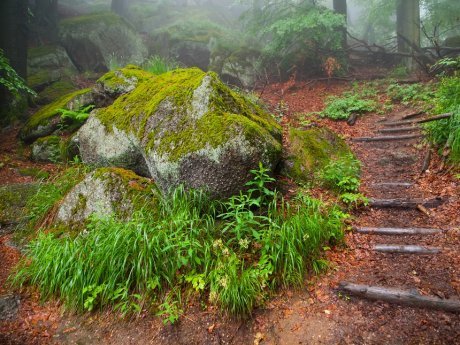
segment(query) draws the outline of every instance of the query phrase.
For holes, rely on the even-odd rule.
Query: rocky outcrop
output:
[[[348,159],[348,157],[353,157],[352,152],[343,139],[332,131],[325,127],[320,128],[316,127],[303,130],[293,128],[289,130],[288,137],[288,149],[282,165],[282,173],[300,182],[311,182],[316,178],[315,173],[318,172],[333,160],[344,159]]]
[[[48,136],[46,137],[40,138],[33,143],[32,148],[31,157],[33,161],[38,162],[51,162],[55,163],[61,161],[63,157],[63,145],[59,136]]]
[[[147,49],[135,29],[122,18],[113,13],[109,12],[74,17],[60,21],[60,39],[61,43],[65,48],[71,59],[79,71],[88,71],[103,72],[108,71],[110,65],[115,63],[121,66],[131,63],[141,64],[147,56]]]
[[[55,220],[55,224],[64,224],[73,227],[82,227],[91,215],[96,214],[104,216],[114,215],[120,219],[128,220],[134,212],[147,205],[153,212],[157,201],[156,187],[151,180],[140,177],[130,171],[118,168],[100,168],[90,173],[67,194],[59,204]]]
[[[139,83],[135,89],[118,98],[112,105],[95,110],[76,136],[84,162],[101,166],[117,166],[132,169],[138,173],[152,177],[163,192],[182,184],[189,188],[208,189],[213,197],[225,197],[238,192],[251,177],[250,170],[257,168],[259,161],[273,171],[279,160],[281,152],[281,129],[272,117],[257,106],[224,85],[214,73],[205,73],[197,68],[173,71],[159,76],[152,76]]]
[[[32,142],[38,138],[48,136],[60,129],[71,127],[74,130],[78,129],[75,123],[65,123],[62,118],[62,109],[77,111],[89,105],[94,105],[95,108],[109,106],[116,98],[122,94],[133,90],[139,82],[144,81],[152,75],[133,65],[128,65],[125,68],[107,73],[97,81],[94,87],[76,91],[61,97],[52,103],[42,107],[34,114],[30,118],[21,130],[19,138],[28,143]]]

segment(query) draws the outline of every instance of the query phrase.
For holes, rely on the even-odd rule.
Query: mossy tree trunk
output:
[[[413,54],[420,48],[420,0],[398,0],[396,13],[397,15],[397,34],[398,52]],[[416,66],[416,60],[412,57],[405,57],[403,61],[407,68],[412,71]]]

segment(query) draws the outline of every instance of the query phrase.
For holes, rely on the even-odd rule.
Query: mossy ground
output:
[[[10,185],[0,186],[0,224],[13,224],[18,223],[23,216],[24,208],[28,200],[31,196],[35,194],[38,188],[38,184],[34,183],[29,183],[27,184],[14,184]]]
[[[60,28],[62,31],[71,30],[81,30],[81,28],[87,28],[93,25],[100,25],[100,23],[107,25],[114,25],[112,26],[121,25],[127,25],[127,22],[121,17],[112,12],[102,12],[86,15],[78,16],[66,19],[60,21]]]

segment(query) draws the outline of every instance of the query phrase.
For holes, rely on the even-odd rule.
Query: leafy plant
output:
[[[17,73],[11,66],[8,60],[5,56],[3,50],[0,49],[0,85],[6,88],[12,95],[17,96],[21,94],[24,94],[32,96],[36,96],[36,94],[33,90],[29,88],[24,80]]]
[[[388,95],[393,101],[397,101],[403,104],[408,105],[410,104],[415,105],[422,103],[422,104],[432,99],[434,95],[431,86],[427,84],[422,84],[418,83],[407,85],[403,85],[396,83],[391,83],[386,90]]]
[[[426,131],[430,140],[441,148],[444,152],[449,154],[449,159],[454,163],[460,163],[460,77],[453,76],[455,77],[446,77],[441,80],[435,98],[436,107],[435,109],[437,113],[443,113],[450,112],[453,114],[450,118],[432,122],[424,125]]]
[[[319,174],[319,176],[325,186],[340,192],[357,192],[360,184],[359,178],[360,170],[360,162],[356,158],[351,155],[344,158],[332,161],[327,165],[324,168]]]
[[[93,105],[89,105],[87,106],[75,111],[61,108],[57,110],[61,113],[61,119],[74,121],[80,123],[84,123],[82,122],[86,121],[89,116],[90,111],[96,107]]]
[[[57,294],[68,308],[86,310],[110,306],[124,314],[140,311],[145,302],[156,303],[158,297],[164,296],[157,312],[168,323],[176,322],[183,310],[180,291],[191,287],[196,293],[208,295],[208,300],[225,311],[239,317],[246,316],[263,301],[269,290],[281,285],[300,285],[308,269],[319,256],[324,246],[341,240],[344,215],[337,206],[331,207],[305,194],[300,194],[288,203],[266,185],[273,180],[261,164],[258,169],[253,171],[254,177],[248,184],[249,190],[222,203],[210,201],[205,193],[193,190],[186,192],[182,187],[164,196],[157,195],[159,202],[157,209],[140,210],[127,221],[122,221],[111,216],[92,216],[86,230],[73,237],[56,235],[52,232],[42,232],[27,246],[26,257],[19,265],[11,281],[17,285],[31,284],[37,286],[44,299]],[[52,189],[52,198],[45,198],[47,206],[59,193]]]
[[[339,199],[349,207],[357,207],[361,205],[366,206],[369,204],[369,200],[363,194],[359,193],[344,193],[340,195]]]
[[[350,92],[345,92],[341,97],[333,96],[328,97],[325,103],[326,107],[320,114],[323,117],[327,117],[336,120],[347,119],[353,114],[361,114],[374,111],[377,109],[377,105],[375,101],[370,99],[361,98],[361,96],[355,94]]]

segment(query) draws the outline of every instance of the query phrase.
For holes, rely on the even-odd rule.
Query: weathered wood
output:
[[[444,113],[446,114],[442,114],[422,119],[415,119],[398,121],[390,122],[384,122],[383,124],[386,126],[396,126],[412,124],[417,124],[435,121],[439,120],[446,119],[452,116],[452,113]]]
[[[380,183],[373,183],[372,186],[390,187],[391,188],[398,187],[409,188],[414,185],[412,184],[414,183],[406,182],[382,182]]]
[[[425,114],[425,112],[423,111],[415,111],[417,112],[410,113],[405,115],[401,117],[401,120],[411,119],[419,116]]]
[[[347,124],[350,126],[352,126],[356,123],[358,116],[358,114],[356,113],[352,113],[354,114],[351,114],[347,120]]]
[[[411,134],[409,135],[391,136],[371,137],[365,137],[353,138],[352,141],[357,142],[364,142],[383,141],[389,141],[406,140],[418,138],[425,136],[422,134]]]
[[[423,213],[427,216],[429,217],[430,215],[430,213],[427,208],[420,204],[419,205],[418,204],[416,208],[418,208],[416,209]]]
[[[427,170],[428,170],[431,160],[432,150],[432,145],[431,143],[428,147],[427,151],[425,155],[423,164],[422,166],[421,173],[423,173]]]
[[[389,288],[349,283],[350,282],[342,282],[338,285],[340,290],[351,295],[372,300],[379,300],[387,302],[415,307],[442,310],[456,313],[460,313],[460,300],[454,299],[442,299],[437,297],[427,296],[423,296],[412,290],[404,290],[393,288]]]
[[[371,227],[362,227],[358,228],[353,229],[358,233],[365,234],[388,235],[430,235],[440,233],[443,231],[441,229],[429,228],[387,228],[381,227],[383,228]]]
[[[378,132],[381,133],[388,133],[405,132],[418,130],[421,128],[417,126],[411,126],[409,127],[405,127],[389,128],[379,129]]]
[[[421,205],[427,208],[433,208],[437,207],[445,201],[441,198],[429,199],[430,200],[420,199],[376,199],[372,198],[368,200],[371,207],[386,208],[417,208],[418,205]]]
[[[440,249],[435,247],[430,247],[414,245],[395,245],[379,244],[373,246],[373,250],[375,251],[387,253],[391,253],[412,254],[436,254],[440,252]]]

